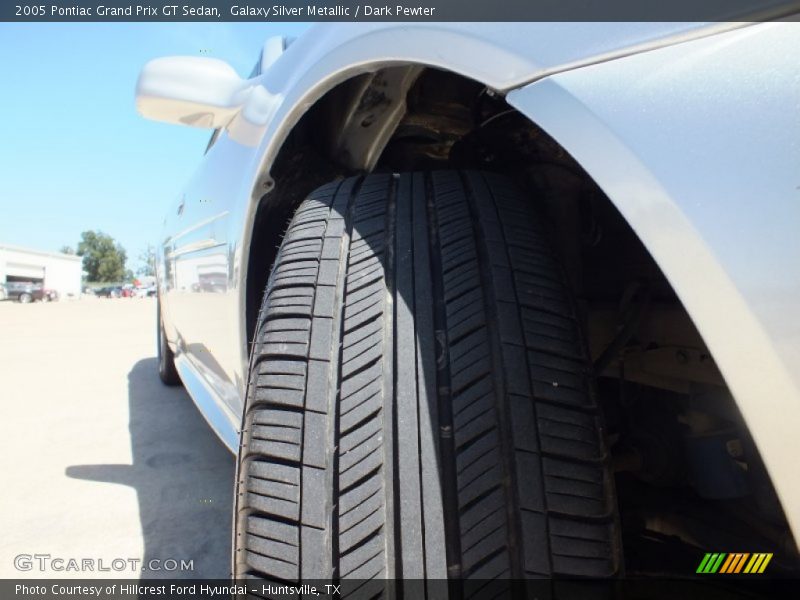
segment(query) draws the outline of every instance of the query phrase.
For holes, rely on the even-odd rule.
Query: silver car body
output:
[[[157,260],[165,328],[182,380],[215,432],[235,451],[247,383],[248,354],[245,313],[248,260],[256,207],[271,182],[271,165],[298,119],[332,87],[356,75],[396,64],[420,64],[452,71],[506,94],[507,101],[560,142],[604,190],[659,264],[710,348],[760,450],[796,535],[800,524],[800,479],[793,470],[800,448],[800,189],[800,26],[793,23],[729,24],[422,24],[316,25],[282,52],[268,43],[262,73],[247,82],[248,96],[205,157],[196,174],[168,214]]]

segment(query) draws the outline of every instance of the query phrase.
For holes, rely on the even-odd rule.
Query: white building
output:
[[[46,289],[56,290],[61,298],[74,297],[79,297],[81,293],[82,257],[54,252],[48,252],[7,245],[0,245],[0,283],[15,281],[28,281],[36,283],[42,283]]]

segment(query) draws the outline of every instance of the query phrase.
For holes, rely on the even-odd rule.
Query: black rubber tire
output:
[[[33,298],[31,294],[22,292],[19,297],[18,299],[20,303],[31,303],[33,302]]]
[[[474,172],[439,172],[396,175],[378,174],[331,183],[312,193],[299,207],[282,243],[259,316],[252,355],[237,478],[234,575],[292,582],[311,579],[431,578],[480,579],[570,576],[609,577],[619,573],[621,562],[615,498],[585,347],[563,277],[531,202],[504,177]]]
[[[157,317],[156,321],[157,327],[157,349],[158,371],[159,377],[164,384],[168,386],[177,386],[182,384],[181,380],[174,363],[174,354],[167,342],[166,336],[164,332],[160,306],[160,299],[157,299]]]

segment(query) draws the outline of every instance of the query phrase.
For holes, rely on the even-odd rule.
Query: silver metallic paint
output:
[[[628,221],[668,278],[711,351],[759,448],[793,529],[800,527],[800,481],[795,460],[800,453],[800,23],[769,23],[554,76],[510,93],[507,100],[553,136],[592,176]]]
[[[178,353],[179,370],[192,396],[218,434],[234,452],[238,445],[238,418],[243,408],[248,357],[244,322],[248,255],[255,210],[270,178],[270,167],[288,133],[305,111],[330,88],[354,75],[394,64],[419,63],[454,71],[508,94],[508,100],[569,150],[609,195],[662,267],[711,348],[761,449],[792,525],[800,524],[800,479],[792,473],[800,423],[800,324],[796,308],[800,303],[798,238],[792,234],[800,224],[798,100],[798,24],[763,24],[737,30],[742,24],[568,24],[319,25],[291,45],[258,80],[274,102],[260,144],[248,148],[222,133],[187,189],[183,214],[169,214],[158,262],[161,289],[165,294],[166,330]],[[225,289],[219,293],[179,290],[173,274],[179,259],[193,254],[177,234],[195,224],[221,214],[214,230],[198,237],[216,242],[205,249],[228,267]]]

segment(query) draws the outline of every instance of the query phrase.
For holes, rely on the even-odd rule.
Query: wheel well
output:
[[[249,256],[246,300],[248,342],[252,341],[255,321],[278,246],[296,207],[309,192],[325,182],[363,172],[450,169],[481,169],[502,173],[536,196],[552,226],[552,237],[578,298],[589,292],[612,302],[620,297],[628,280],[649,279],[658,293],[674,301],[674,293],[653,260],[609,200],[568,153],[530,120],[506,103],[502,95],[480,83],[454,73],[416,65],[394,66],[354,77],[332,88],[303,115],[286,139],[271,168],[270,179],[276,184],[261,197],[253,225]],[[588,256],[581,248],[593,237],[609,231],[617,238],[617,248],[596,247]],[[610,273],[608,256],[614,252],[626,254],[626,272]]]
[[[611,443],[626,528],[656,535],[660,544],[679,540],[683,548],[756,540],[750,546],[769,549],[778,545],[794,557],[796,547],[763,463],[710,352],[662,271],[611,201],[581,167],[556,141],[506,102],[502,94],[466,77],[436,69],[412,65],[391,67],[352,78],[329,91],[296,123],[270,170],[276,186],[262,197],[254,222],[247,281],[247,332],[251,343],[268,274],[291,216],[305,196],[323,183],[357,173],[449,169],[480,169],[504,174],[530,193],[548,224],[552,244],[564,268],[584,324]],[[647,541],[625,542],[643,557],[653,550]],[[722,513],[740,525],[737,531],[719,518]],[[711,472],[707,464],[713,459],[723,466]],[[723,512],[709,503],[726,502]],[[680,515],[670,507],[680,504]]]

